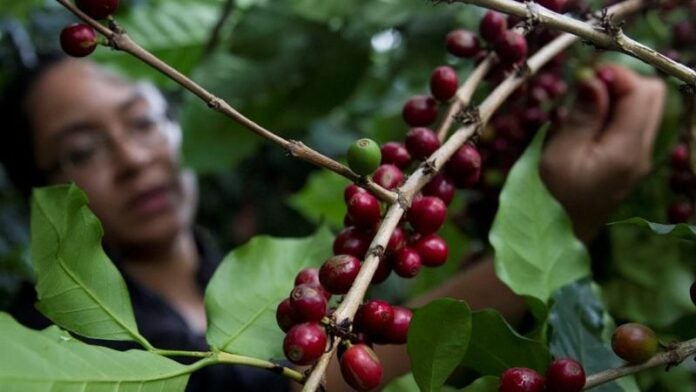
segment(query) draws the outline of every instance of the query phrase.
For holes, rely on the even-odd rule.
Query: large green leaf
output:
[[[498,376],[505,370],[512,367],[526,367],[534,369],[543,373],[550,360],[550,354],[545,344],[539,341],[527,338],[518,334],[504,319],[496,310],[486,309],[472,313],[472,333],[470,345],[463,363],[483,375],[491,375]]]
[[[421,391],[439,391],[449,376],[460,363],[467,351],[470,339],[472,326],[470,309],[465,302],[449,299],[441,299],[432,302],[422,308],[416,310],[409,328],[407,348],[411,362],[413,375]]]
[[[88,208],[86,195],[75,185],[62,185],[37,189],[33,193],[31,215],[31,258],[37,277],[36,289],[38,294],[37,308],[47,317],[62,327],[86,337],[111,340],[135,340],[146,346],[150,345],[138,332],[125,282],[120,274],[101,248],[102,229],[101,224]]]
[[[497,276],[517,294],[533,296],[545,302],[557,288],[590,274],[589,256],[583,244],[574,236],[570,220],[560,204],[554,199],[545,187],[538,173],[538,169],[542,146],[547,127],[538,132],[534,140],[512,169],[502,190],[500,197],[500,206],[488,238],[495,249],[495,263]]]
[[[282,359],[282,341],[284,334],[277,325],[275,318],[275,311],[278,304],[288,296],[293,286],[294,277],[299,270],[306,267],[319,265],[331,255],[332,234],[327,228],[321,228],[312,236],[300,239],[287,239],[259,236],[228,254],[216,271],[206,291],[205,301],[209,324],[207,334],[207,339],[210,345],[219,350],[261,358]]]
[[[556,358],[570,357],[581,363],[588,375],[614,367],[622,366],[623,361],[614,354],[608,343],[605,335],[613,328],[613,323],[595,293],[590,280],[585,280],[564,286],[553,295],[554,303],[550,310],[549,324],[551,328],[550,348]],[[625,388],[615,382],[604,384],[593,389],[600,392],[623,391],[638,391],[634,379],[628,378],[623,381]]]
[[[319,170],[311,174],[302,190],[294,194],[287,202],[304,216],[314,222],[325,222],[335,228],[339,228],[343,227],[343,220],[346,213],[346,206],[342,202],[344,189],[350,182],[343,177],[327,170]]]
[[[692,240],[692,241],[696,240],[696,226],[683,223],[681,224],[663,224],[652,222],[640,217],[635,217],[628,219],[610,223],[610,225],[629,224],[650,229],[656,234],[661,235],[667,235],[674,236],[678,238]]]
[[[99,391],[184,391],[189,374],[193,369],[166,358],[141,350],[132,350],[124,352],[86,344],[72,337],[66,332],[54,326],[42,331],[31,330],[21,325],[6,313],[0,313],[0,345],[5,352],[0,358],[0,389],[5,392],[62,391],[82,391],[86,392]]]

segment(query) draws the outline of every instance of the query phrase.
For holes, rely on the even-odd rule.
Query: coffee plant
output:
[[[0,359],[1,390],[184,390],[190,373],[215,364],[249,365],[282,374],[307,391],[320,390],[330,362],[336,362],[345,383],[355,390],[422,391],[580,391],[693,390],[696,347],[696,284],[694,278],[696,163],[696,2],[689,0],[627,0],[605,4],[580,0],[457,0],[398,4],[346,4],[340,1],[243,4],[226,24],[232,2],[226,2],[212,41],[232,24],[240,42],[229,43],[240,53],[253,53],[257,60],[277,56],[281,61],[265,67],[227,54],[207,60],[222,72],[244,72],[252,78],[234,85],[249,102],[220,98],[213,65],[189,78],[193,66],[172,50],[149,50],[138,43],[136,17],[121,16],[119,0],[58,0],[61,12],[77,16],[55,37],[67,55],[119,61],[134,76],[127,54],[157,71],[160,83],[201,99],[209,110],[188,99],[183,125],[207,122],[219,135],[186,133],[193,152],[189,162],[200,169],[207,164],[201,155],[219,156],[219,166],[229,167],[231,159],[249,158],[260,140],[276,145],[290,156],[322,168],[288,202],[308,219],[325,223],[304,239],[258,236],[231,251],[219,266],[205,292],[208,352],[157,348],[139,333],[124,280],[101,247],[102,226],[89,209],[85,194],[73,184],[35,189],[31,207],[31,260],[36,276],[37,308],[56,325],[40,332],[25,328],[7,314],[0,314],[0,340],[7,354]],[[592,100],[590,81],[600,80],[612,97],[626,94],[614,67],[598,64],[599,52],[618,53],[617,60],[664,78],[670,90],[662,134],[656,147],[656,171],[610,223],[616,271],[607,271],[575,235],[569,216],[544,186],[539,170],[544,140],[567,120],[569,99]],[[333,93],[347,97],[322,97],[311,107],[313,80],[300,80],[312,87],[283,90],[293,76],[273,69],[304,55],[277,53],[284,23],[306,23],[289,18],[276,24],[274,8],[292,7],[315,30],[320,20],[333,27],[320,31],[327,52],[344,40],[335,33],[354,7],[367,22],[388,29],[378,37],[394,45],[399,27],[412,13],[435,12],[415,27],[431,32],[426,25],[452,14],[463,15],[417,44],[422,56],[400,60],[418,64],[410,77],[421,88],[389,92],[388,71],[363,77],[382,95],[397,95],[399,99],[370,96],[355,112],[383,104],[392,108],[389,118],[357,121],[379,130],[360,137],[331,136],[336,117],[317,121],[307,144],[270,130],[271,126],[299,128],[306,117],[347,99],[350,91],[338,85]],[[460,269],[465,249],[491,244],[497,277],[525,302],[529,316],[515,329],[496,309],[473,309],[464,301],[442,297],[411,308],[403,301],[435,288]],[[359,83],[332,64],[366,57],[361,47],[336,49],[311,74],[321,83]],[[387,383],[384,377],[390,365],[379,353],[385,345],[406,345],[412,373]],[[288,102],[265,113],[252,103],[256,88],[274,85]],[[122,352],[82,342],[78,337],[136,342],[142,349]],[[182,1],[194,16],[205,15],[209,1]],[[267,36],[255,41],[254,22],[269,22]],[[164,15],[153,12],[143,18],[156,29]],[[328,148],[323,154],[308,145],[319,140]],[[125,53],[101,54],[100,44]],[[194,361],[183,365],[169,357],[189,357]],[[229,135],[246,131],[255,138]],[[355,25],[344,34],[359,35]],[[231,120],[233,130],[219,123]],[[583,47],[568,49],[580,40]]]

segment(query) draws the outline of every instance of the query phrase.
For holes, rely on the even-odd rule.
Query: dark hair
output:
[[[33,186],[44,185],[46,180],[45,175],[36,167],[35,162],[30,116],[26,111],[25,104],[26,99],[34,84],[45,72],[66,59],[64,55],[54,52],[39,55],[33,67],[21,69],[12,77],[0,97],[0,116],[4,124],[2,128],[0,141],[0,162],[4,167],[7,175],[12,182],[23,195],[28,197]]]

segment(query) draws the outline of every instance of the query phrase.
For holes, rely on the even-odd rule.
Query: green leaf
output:
[[[461,392],[497,392],[499,387],[499,383],[500,381],[498,377],[490,376],[485,376],[478,379],[468,386],[461,390]]]
[[[346,207],[342,202],[344,189],[350,182],[343,177],[327,170],[320,170],[312,173],[304,186],[301,190],[289,198],[288,203],[305,217],[314,222],[325,222],[334,228],[341,228],[343,225],[343,220],[346,213]]]
[[[47,317],[60,326],[85,337],[112,340],[135,340],[147,348],[150,344],[138,332],[126,285],[119,272],[101,248],[102,228],[100,222],[88,208],[86,195],[75,185],[62,185],[37,189],[33,193],[31,213],[31,257],[37,276],[36,288],[38,296],[37,308]]]
[[[662,235],[668,235],[683,239],[696,240],[696,226],[683,223],[679,224],[662,224],[648,221],[648,220],[638,217],[635,217],[627,219],[609,223],[609,225],[622,225],[629,224],[651,229],[655,234]]]
[[[277,325],[275,315],[277,305],[288,296],[293,286],[294,277],[301,269],[311,266],[317,266],[330,256],[333,236],[329,230],[323,227],[310,237],[298,239],[288,239],[259,236],[228,254],[218,268],[206,290],[205,301],[209,324],[207,334],[208,343],[217,350],[263,358],[279,359],[283,357],[282,348],[282,341],[284,334]]]
[[[420,390],[416,382],[412,373],[409,373],[396,379],[389,383],[381,392],[419,392]],[[440,390],[442,392],[456,392],[458,389],[448,386],[444,385]]]
[[[189,374],[193,369],[161,356],[141,350],[131,350],[124,352],[86,344],[74,338],[54,325],[42,331],[31,330],[21,325],[6,313],[0,313],[0,345],[5,351],[5,355],[0,356],[0,384],[4,392],[63,391],[181,391],[185,389]]]
[[[411,361],[413,375],[421,391],[439,391],[442,386],[450,375],[459,364],[466,354],[471,334],[471,312],[465,302],[449,299],[441,299],[432,302],[422,308],[416,310],[409,328],[407,348]]]
[[[542,342],[519,335],[504,319],[496,310],[486,309],[472,313],[472,337],[463,364],[472,368],[483,375],[493,375],[498,376],[505,370],[512,367],[527,367],[544,373],[550,360],[550,354],[546,345]]]
[[[605,311],[594,290],[590,280],[584,280],[566,286],[558,290],[554,295],[554,303],[551,307],[549,321],[551,332],[550,347],[553,354],[556,358],[569,357],[575,359],[582,364],[587,374],[592,374],[613,367],[621,366],[624,362],[614,354],[605,337],[613,326],[613,322]],[[613,382],[596,387],[594,390],[602,392],[621,391],[626,389]],[[635,380],[627,379],[627,383],[635,385]],[[638,390],[637,387],[633,388],[627,390]]]
[[[519,295],[529,295],[546,302],[555,289],[590,274],[589,255],[581,242],[574,237],[570,220],[560,204],[554,199],[545,187],[538,173],[538,168],[542,146],[547,126],[537,133],[536,137],[524,154],[513,167],[503,188],[500,197],[500,206],[488,238],[495,249],[495,264],[498,277]]]

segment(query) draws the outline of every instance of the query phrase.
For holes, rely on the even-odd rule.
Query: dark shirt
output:
[[[129,292],[136,321],[140,333],[156,348],[195,351],[209,351],[205,336],[193,331],[182,316],[159,295],[133,280],[121,269],[125,281]],[[232,391],[245,392],[249,391],[284,392],[290,390],[289,382],[281,376],[266,370],[242,366],[212,365],[194,372],[189,379],[186,392],[212,391]],[[32,284],[24,283],[9,311],[19,322],[28,327],[42,330],[53,323],[35,309],[34,304],[38,298]],[[212,240],[203,232],[197,229],[196,238],[200,263],[196,278],[202,294],[222,258],[220,253],[212,244]],[[88,343],[101,345],[120,350],[140,348],[136,342],[112,341],[80,338]],[[189,363],[194,361],[190,358],[177,358],[180,362]],[[117,255],[110,254],[111,259],[119,266]]]

